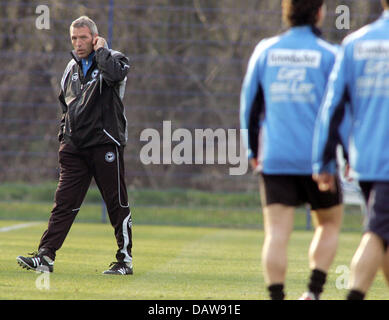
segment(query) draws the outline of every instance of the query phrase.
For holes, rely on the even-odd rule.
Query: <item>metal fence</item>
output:
[[[127,54],[131,58],[132,69],[128,77],[128,83],[124,102],[129,123],[129,139],[125,154],[127,180],[130,187],[165,188],[196,188],[210,190],[242,191],[257,188],[257,183],[250,175],[234,176],[228,174],[230,166],[226,164],[190,164],[182,165],[170,164],[146,165],[141,162],[140,153],[145,142],[140,141],[140,134],[144,129],[153,128],[162,134],[163,121],[171,121],[172,130],[183,127],[193,133],[195,129],[239,129],[239,94],[248,59],[258,41],[282,31],[281,14],[281,1],[267,0],[222,1],[200,0],[141,0],[76,1],[72,0],[28,1],[0,1],[0,181],[24,181],[30,183],[58,179],[57,146],[57,135],[60,111],[57,100],[61,75],[70,57],[69,24],[78,16],[86,14],[96,21],[102,36],[106,37],[111,47]],[[338,44],[348,33],[377,18],[381,11],[379,0],[328,1],[328,15],[323,31],[326,38]],[[340,5],[346,5],[350,10],[350,29],[340,29],[335,26],[339,15],[335,9]],[[37,29],[36,21],[40,14],[35,11],[42,4],[49,8],[50,29]]]

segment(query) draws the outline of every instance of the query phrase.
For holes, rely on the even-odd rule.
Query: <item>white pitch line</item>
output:
[[[0,228],[0,232],[6,232],[19,229],[25,228],[36,225],[42,223],[40,222],[32,222],[30,223],[26,223],[13,225],[6,227],[4,227]]]

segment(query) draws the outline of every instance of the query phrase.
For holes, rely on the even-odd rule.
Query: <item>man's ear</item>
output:
[[[323,4],[319,9],[318,13],[317,14],[317,27],[321,27],[323,24],[326,17],[327,9],[326,4]]]
[[[97,42],[98,38],[98,34],[97,34],[93,36],[93,38],[92,42],[93,46],[95,46]]]

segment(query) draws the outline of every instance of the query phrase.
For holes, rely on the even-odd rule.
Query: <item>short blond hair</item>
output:
[[[80,17],[73,21],[70,26],[70,32],[72,28],[75,28],[88,27],[92,35],[93,36],[98,35],[98,30],[95,22],[87,16],[80,16]]]

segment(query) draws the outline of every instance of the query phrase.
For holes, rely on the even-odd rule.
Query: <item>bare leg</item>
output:
[[[357,290],[365,294],[366,294],[372,283],[380,266],[382,265],[384,256],[384,246],[383,242],[381,238],[375,234],[371,232],[367,232],[363,236],[359,246],[353,258],[351,263],[351,267],[350,288],[353,290]]]
[[[294,207],[291,207],[278,204],[274,204],[267,206],[263,209],[264,217],[264,221],[265,239],[262,252],[262,260],[264,271],[265,281],[267,285],[284,283],[285,281],[287,265],[287,245],[293,228],[294,216]]]
[[[316,221],[315,232],[309,250],[309,264],[311,270],[317,269],[327,273],[335,257],[338,245],[339,234],[342,222],[343,210],[343,204],[326,209],[322,209],[312,212],[315,223]]]

